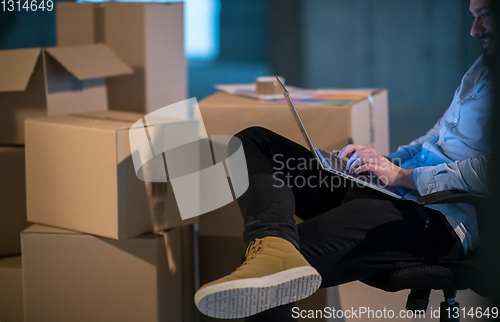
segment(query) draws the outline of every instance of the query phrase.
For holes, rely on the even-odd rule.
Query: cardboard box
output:
[[[121,60],[105,44],[91,45],[64,47],[17,49],[0,51],[0,103],[0,119],[2,123],[0,130],[0,144],[24,144],[24,119],[32,117],[76,113],[94,110],[108,110],[105,77],[128,74],[133,70]]]
[[[115,240],[42,226],[34,225],[22,232],[23,281],[24,287],[25,321],[47,322],[128,321],[132,322],[165,321],[182,321],[182,289],[184,269],[182,262],[181,244],[182,238],[181,230],[175,229],[161,233],[120,240]]]
[[[26,217],[26,200],[25,177],[25,154],[24,147],[0,147],[0,238],[0,257],[18,254],[21,254],[20,232],[24,229],[29,226]]]
[[[325,150],[340,149],[349,143],[362,144],[373,144],[382,154],[389,154],[388,96],[386,90],[374,88],[372,96],[372,104],[367,98],[354,101],[345,105],[318,105],[296,104],[297,109],[314,145]],[[288,105],[271,102],[263,102],[253,99],[229,94],[222,92],[218,92],[198,102],[200,110],[208,135],[219,134],[233,135],[248,127],[259,126],[267,128],[300,144],[305,146],[305,142]]]
[[[143,115],[134,113],[113,111],[105,111],[72,115],[65,115],[28,119],[26,123],[26,153],[27,205],[28,221],[96,235],[118,239],[189,224],[198,221],[198,217],[182,221],[170,182],[143,182],[137,177],[134,167],[129,139],[129,130]],[[171,119],[167,126],[179,126],[198,135],[198,121],[190,121]],[[145,129],[141,124],[130,131],[139,131],[146,138]]]
[[[22,272],[22,267],[21,256],[15,257],[0,258],[0,321],[11,322],[24,322],[23,305],[23,295]]]
[[[341,304],[343,310],[354,308],[354,309],[358,309],[361,307],[375,311],[392,310],[396,313],[394,317],[401,321],[412,321],[412,318],[402,317],[398,316],[400,311],[405,309],[406,302],[409,291],[408,290],[404,290],[397,292],[388,292],[366,285],[359,281],[355,281],[338,286]],[[352,317],[353,320],[364,321],[368,320],[367,314],[360,316],[359,313],[357,317]],[[421,321],[417,317],[416,321]]]
[[[115,109],[143,113],[149,113],[157,109],[187,98],[187,66],[184,54],[184,44],[183,3],[106,3],[94,4],[88,3],[62,2],[57,4],[56,18],[57,32],[57,45],[65,45],[86,44],[100,42],[105,43],[111,48],[135,70],[133,75],[119,77],[107,80],[110,109]],[[181,109],[174,117],[188,118],[189,111]]]

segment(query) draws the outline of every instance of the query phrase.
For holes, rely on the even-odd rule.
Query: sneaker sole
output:
[[[286,304],[303,299],[313,294],[321,285],[321,277],[317,271],[311,266],[304,266],[283,271],[275,274],[257,278],[249,278],[216,284],[200,289],[195,296],[195,302],[200,312],[208,316],[221,319],[232,319],[248,317],[280,305]]]

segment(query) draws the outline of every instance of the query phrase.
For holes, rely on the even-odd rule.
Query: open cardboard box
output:
[[[92,3],[58,2],[56,13],[57,41],[58,46],[97,43],[101,42],[106,44],[111,48],[128,64],[134,69],[134,74],[122,76],[107,80],[110,109],[122,110],[147,114],[160,108],[187,98],[187,66],[184,54],[183,2],[171,3]],[[169,116],[184,118],[189,117],[189,110],[177,110],[178,114]]]
[[[142,114],[114,111],[100,111],[73,115],[63,115],[26,119],[26,164],[28,221],[111,238],[119,239],[190,224],[198,221],[198,217],[182,220],[170,182],[146,182],[139,179],[135,172],[129,136],[131,131],[138,132],[146,137],[144,125],[134,127],[134,123],[142,118]],[[198,135],[198,121],[171,119],[163,126],[182,127],[185,135]]]
[[[43,226],[33,225],[22,232],[23,281],[24,287],[25,321],[44,322],[100,322],[118,321],[125,322],[189,321],[187,315],[183,313],[185,301],[193,302],[194,287],[190,290],[185,289],[182,285],[193,285],[192,269],[185,266],[184,256],[194,257],[193,251],[184,247],[183,242],[184,227],[170,230],[165,232],[120,240],[115,240]]]
[[[132,73],[132,69],[125,63],[111,50],[103,44],[44,48],[13,49],[0,51],[0,106],[0,144],[24,144],[24,120],[31,117],[76,113],[95,110],[108,110],[108,105],[105,78]]]

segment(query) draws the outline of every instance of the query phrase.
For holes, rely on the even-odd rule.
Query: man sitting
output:
[[[479,246],[479,235],[474,208],[467,204],[422,206],[414,202],[418,196],[443,190],[454,189],[481,193],[485,192],[483,165],[488,149],[490,110],[493,96],[490,69],[494,49],[498,42],[494,29],[494,18],[491,7],[493,0],[471,0],[469,9],[475,18],[470,34],[482,41],[484,52],[464,76],[445,114],[428,133],[386,157],[382,155],[373,146],[359,145],[348,145],[338,152],[341,158],[351,155],[346,168],[352,173],[373,172],[386,184],[398,187],[404,196],[403,200],[396,199],[371,189],[358,187],[340,177],[333,178],[341,184],[335,187],[321,186],[317,180],[334,174],[323,171],[315,162],[309,162],[313,157],[309,150],[271,131],[256,127],[247,129],[237,134],[243,145],[249,173],[249,189],[238,200],[244,219],[244,242],[246,246],[246,261],[230,275],[203,286],[196,294],[195,302],[202,313],[221,318],[252,317],[259,320],[282,321],[291,320],[293,302],[314,293],[321,280],[321,287],[328,287],[363,279],[409,265],[457,260]],[[284,184],[302,176],[309,185],[300,187]],[[295,226],[294,213],[305,222]],[[288,169],[280,169],[283,162],[289,165]]]

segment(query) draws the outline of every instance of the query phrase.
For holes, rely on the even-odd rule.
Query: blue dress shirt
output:
[[[485,173],[487,162],[486,156],[489,152],[490,111],[493,103],[492,82],[491,74],[485,65],[481,55],[464,76],[460,85],[456,91],[452,103],[433,128],[425,135],[413,141],[408,145],[400,146],[397,151],[387,156],[399,161],[402,168],[413,169],[413,179],[418,191],[403,188],[399,189],[406,199],[415,201],[419,196],[444,190],[457,189],[482,194],[486,193],[486,177]],[[479,246],[479,234],[474,207],[469,204],[443,204],[426,206],[442,212],[462,242],[465,253]]]

